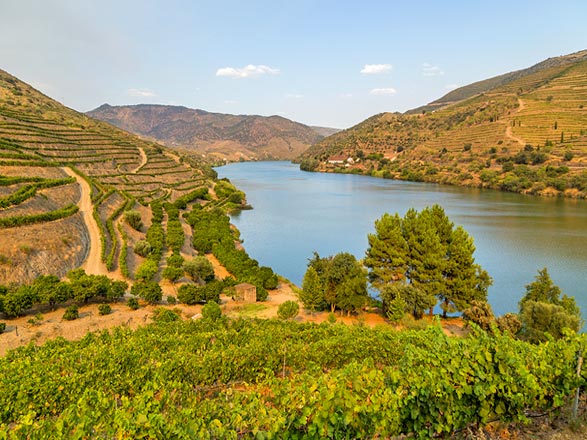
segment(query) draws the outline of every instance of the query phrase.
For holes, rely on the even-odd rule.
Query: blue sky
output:
[[[277,114],[308,124],[347,128],[379,112],[408,110],[436,99],[454,87],[526,67],[550,57],[587,49],[587,0],[533,1],[385,1],[275,0],[271,1],[89,0],[0,0],[0,67],[74,109],[85,112],[106,102],[112,105],[146,103],[173,104],[225,113],[270,115]]]

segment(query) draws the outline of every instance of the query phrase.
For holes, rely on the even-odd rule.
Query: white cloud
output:
[[[338,95],[338,97],[341,99],[349,99],[353,97],[354,96],[350,93],[343,93]]]
[[[127,95],[135,97],[148,98],[158,96],[152,90],[148,89],[141,89],[131,88],[126,91]]]
[[[449,84],[445,86],[445,89],[450,90],[452,90],[457,88],[460,86],[457,84]]]
[[[391,72],[392,68],[392,64],[366,64],[360,72],[360,73],[365,74],[383,74]]]
[[[284,96],[288,99],[300,99],[304,97],[304,95],[295,93],[289,93]]]
[[[396,89],[392,88],[376,88],[371,90],[369,94],[371,95],[380,96],[392,96],[396,94],[397,93]]]
[[[422,75],[425,76],[435,76],[444,75],[444,71],[438,66],[432,65],[428,63],[423,63],[422,68]]]
[[[230,67],[219,68],[216,72],[216,76],[235,78],[235,79],[242,78],[249,78],[258,77],[264,75],[276,75],[280,73],[279,69],[274,68],[264,65],[254,65],[250,64],[242,68],[238,68]]]
[[[238,103],[238,101],[234,100],[225,100],[224,103],[226,104],[233,105]]]

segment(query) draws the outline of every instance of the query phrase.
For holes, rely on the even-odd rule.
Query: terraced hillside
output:
[[[451,99],[437,101],[444,105],[432,112],[423,111],[417,114],[383,113],[372,117],[354,127],[331,136],[313,146],[301,156],[302,168],[309,170],[364,173],[380,177],[494,188],[510,191],[548,195],[563,194],[567,196],[584,198],[587,194],[587,50],[557,59],[551,59],[513,75],[505,75],[506,80],[485,83],[483,92],[454,103],[447,104]],[[451,92],[451,97],[472,95],[476,89],[469,86],[459,93]],[[488,83],[493,88],[486,89]]]
[[[122,277],[118,267],[127,267],[126,259],[134,240],[145,238],[146,231],[132,233],[127,223],[121,221],[123,212],[132,208],[139,210],[146,225],[151,214],[149,204],[182,199],[190,203],[197,203],[195,195],[213,186],[214,171],[196,156],[182,156],[155,143],[146,141],[63,106],[0,69],[0,284],[13,281],[26,282],[41,274],[53,273],[62,276],[69,270],[83,264],[90,273],[112,273]],[[99,261],[90,261],[95,246],[99,247]]]
[[[125,130],[157,141],[173,147],[181,147],[209,155],[214,159],[243,160],[294,159],[312,144],[322,139],[324,130],[331,134],[333,129],[318,127],[310,127],[279,116],[234,115],[215,113],[178,106],[153,105],[112,106],[105,104],[87,113],[89,116],[105,121]]]

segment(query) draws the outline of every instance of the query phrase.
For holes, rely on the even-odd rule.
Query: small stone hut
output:
[[[257,299],[257,295],[256,286],[248,283],[242,283],[234,286],[235,291],[234,300],[238,302],[255,303]]]

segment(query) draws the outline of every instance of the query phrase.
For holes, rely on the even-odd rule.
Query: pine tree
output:
[[[463,311],[474,301],[486,301],[488,288],[491,284],[491,279],[487,273],[480,266],[476,264],[473,255],[475,248],[472,237],[459,225],[452,233],[452,238],[448,248],[448,255],[445,276],[445,287],[443,291],[439,296],[444,314],[456,311]]]
[[[302,286],[302,291],[299,296],[304,307],[313,313],[323,307],[324,301],[324,287],[317,272],[311,265],[307,270],[304,276]]]
[[[373,286],[379,290],[388,283],[405,280],[408,266],[408,247],[402,231],[402,221],[398,214],[392,215],[386,213],[380,219],[375,221],[375,234],[368,234],[369,249],[368,247],[364,261],[365,266],[370,269],[369,275],[369,279]]]

